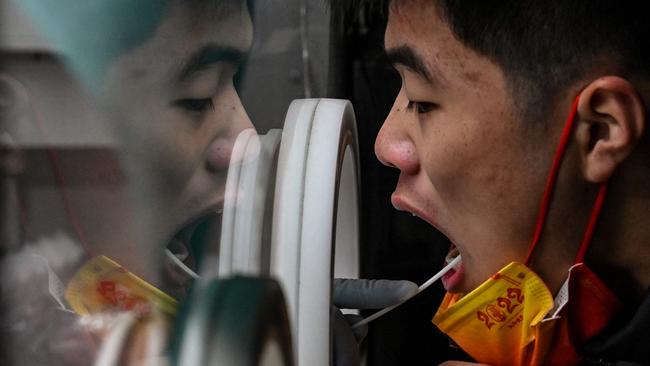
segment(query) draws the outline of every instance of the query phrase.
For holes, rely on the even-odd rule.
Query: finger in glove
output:
[[[340,308],[353,309],[379,309],[398,304],[408,299],[417,293],[418,287],[414,282],[407,281],[379,280],[357,279],[334,279],[333,304]]]

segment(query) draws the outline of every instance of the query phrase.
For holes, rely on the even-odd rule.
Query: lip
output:
[[[446,291],[451,293],[458,292],[457,289],[463,279],[465,270],[462,262],[457,269],[453,269],[446,273],[441,279],[442,284]]]
[[[180,224],[176,226],[174,233],[172,237],[176,236],[187,227],[194,226],[201,221],[207,216],[215,213],[220,214],[223,212],[223,201],[218,201],[220,202],[210,205],[208,205],[202,209],[198,211],[185,220]]]
[[[461,262],[457,266],[446,273],[441,279],[443,286],[447,292],[457,292],[457,289],[461,282],[464,276],[465,268],[461,258]],[[445,260],[445,264],[447,264],[451,261],[450,259],[450,255],[454,250],[458,251],[458,249],[453,243]],[[460,253],[457,254],[460,255]]]
[[[431,214],[419,208],[415,205],[410,202],[413,201],[406,196],[395,191],[391,196],[391,202],[394,208],[399,211],[409,212],[414,214],[439,231],[453,243],[456,242],[452,235],[448,232],[442,227],[438,224]]]
[[[220,221],[222,203],[219,204],[209,206],[203,209],[186,221],[183,225],[179,225],[169,242],[173,242],[177,245],[182,245],[186,247],[179,251],[186,253],[186,257],[181,261],[196,272],[195,255],[190,247],[190,243],[195,230],[202,224],[212,216],[220,216],[215,218]],[[167,290],[172,296],[178,299],[182,299],[192,282],[190,275],[177,266],[172,260],[165,256],[163,267],[163,271]],[[169,245],[165,248],[169,249]]]
[[[391,195],[391,202],[396,210],[401,211],[409,212],[414,214],[435,228],[451,241],[450,253],[453,250],[458,248],[455,244],[455,240],[444,228],[440,227],[429,213],[419,209],[416,205],[412,204],[410,199],[406,196],[396,191]],[[446,273],[441,279],[441,280],[446,291],[451,292],[456,291],[464,276],[465,272],[465,268],[461,259],[461,263],[455,268]]]
[[[413,213],[426,222],[430,225],[438,229],[438,227],[433,219],[430,215],[409,202],[409,199],[402,195],[396,192],[391,195],[391,202],[394,208],[399,211],[403,211]]]
[[[184,273],[178,266],[165,256],[163,267],[164,282],[165,284],[164,288],[166,293],[178,300],[183,299],[190,284],[191,278],[188,274]]]

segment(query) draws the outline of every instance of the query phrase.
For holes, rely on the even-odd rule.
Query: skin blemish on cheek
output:
[[[477,72],[468,72],[463,75],[469,82],[475,83],[478,82],[480,76],[479,75]]]

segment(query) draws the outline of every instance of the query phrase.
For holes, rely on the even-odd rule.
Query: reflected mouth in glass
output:
[[[218,250],[221,230],[222,211],[218,210],[201,216],[179,230],[170,241],[166,248],[177,260],[175,260],[167,255],[164,256],[164,275],[165,291],[170,295],[180,300],[184,297],[193,281],[193,279],[199,272],[201,261],[205,253]],[[178,264],[179,260],[182,264]]]

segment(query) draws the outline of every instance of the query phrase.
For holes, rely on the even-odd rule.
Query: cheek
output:
[[[482,129],[482,123],[471,123],[461,118],[450,117],[446,119],[454,122],[446,127],[445,122],[423,129],[423,138],[419,144],[424,147],[423,166],[433,185],[445,201],[453,201],[456,206],[467,200],[473,195],[479,194],[481,190],[493,185],[498,178],[497,167],[499,163],[498,154],[494,150],[493,133],[486,129]]]
[[[531,181],[530,165],[527,161],[522,136],[514,136],[514,132],[502,127],[510,121],[493,121],[457,118],[453,125],[446,128],[433,126],[422,135],[426,137],[419,143],[425,147],[422,166],[440,199],[439,204],[449,213],[448,219],[454,222],[471,222],[477,236],[496,231],[493,225],[498,222],[504,223],[511,219],[513,210],[521,210],[522,199],[530,199],[530,193],[524,188],[536,183]]]
[[[200,165],[203,160],[208,143],[213,134],[205,125],[204,121],[193,120],[187,117],[183,111],[174,111],[167,114],[165,120],[160,122],[165,123],[172,128],[166,129],[166,133],[160,136],[160,141],[154,142],[159,144],[158,151],[159,156],[155,159],[160,162],[171,180],[176,181],[187,181]]]
[[[167,192],[179,192],[197,166],[201,143],[197,140],[199,130],[193,127],[191,122],[183,113],[172,108],[168,108],[156,113],[147,113],[127,127],[126,133],[135,138],[129,138],[130,142],[126,149],[131,160],[137,165],[138,174],[145,175],[148,180],[157,187]]]

